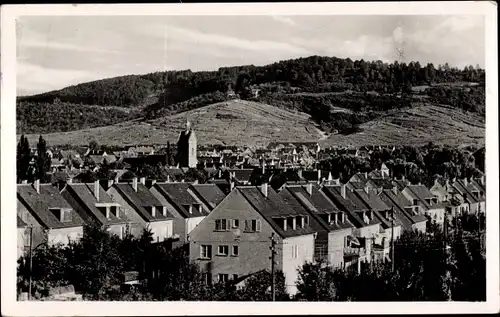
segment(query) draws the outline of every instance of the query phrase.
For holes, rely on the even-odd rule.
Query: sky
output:
[[[21,17],[17,21],[17,95],[28,95],[45,92],[88,81],[130,74],[144,74],[156,71],[190,69],[194,71],[203,70],[215,70],[219,67],[241,65],[265,65],[281,60],[314,55],[392,62],[398,59],[397,48],[403,48],[405,62],[418,61],[422,64],[431,62],[437,65],[447,63],[461,68],[470,65],[485,67],[485,29],[483,17],[470,15],[436,16],[348,16],[344,15],[302,16],[268,16],[42,16]]]

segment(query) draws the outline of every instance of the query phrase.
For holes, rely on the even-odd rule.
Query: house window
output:
[[[239,226],[239,220],[237,219],[233,219],[232,222],[232,228],[238,228]]]
[[[245,223],[245,231],[250,232],[260,232],[261,230],[261,220],[257,219],[253,219],[251,220],[246,220]]]
[[[216,219],[215,224],[215,231],[227,231],[228,229],[228,223],[227,219]]]
[[[218,281],[222,283],[226,283],[228,280],[228,274],[218,274]]]
[[[413,205],[418,205],[418,200],[417,199],[413,199]]]
[[[226,245],[219,245],[218,248],[218,255],[221,256],[228,256],[229,254],[229,247]]]
[[[238,256],[239,254],[239,246],[235,245],[233,246],[232,247],[232,256]]]
[[[204,259],[211,259],[212,257],[212,246],[210,245],[202,245],[201,248],[201,252],[200,257]]]
[[[61,222],[71,222],[72,218],[71,210],[61,210]]]
[[[203,281],[204,281],[206,285],[212,285],[212,277],[211,273],[203,273]]]

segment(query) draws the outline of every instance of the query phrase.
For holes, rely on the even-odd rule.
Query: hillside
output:
[[[256,145],[265,145],[272,140],[293,141],[316,141],[322,136],[307,114],[279,109],[265,104],[239,100],[231,101],[218,103],[167,117],[143,121],[129,121],[110,126],[67,132],[45,134],[44,137],[49,145],[61,145],[65,144],[86,145],[92,140],[96,140],[100,144],[114,145],[151,144],[165,144],[169,141],[176,142],[180,131],[185,128],[186,120],[190,121],[197,134],[199,144],[207,144]],[[28,135],[29,143],[34,145],[39,135]]]
[[[412,108],[401,110],[394,110],[379,118],[359,125],[363,131],[349,135],[335,134],[320,142],[324,146],[338,146],[382,144],[393,145],[422,145],[431,142],[453,145],[466,144],[484,144],[485,134],[485,118],[477,114],[460,110],[449,106],[423,105]]]

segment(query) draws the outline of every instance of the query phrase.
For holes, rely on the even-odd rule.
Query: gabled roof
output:
[[[307,192],[307,186],[287,186],[283,192],[288,192],[292,194],[298,203],[299,203],[312,214],[318,216],[316,220],[324,225],[329,231],[354,227],[348,220],[343,223],[333,223],[329,224],[318,215],[340,212],[340,209],[321,191],[319,186],[311,184],[312,190],[312,195]],[[347,214],[345,218],[348,218]]]
[[[313,228],[317,228],[318,224],[315,224],[315,219],[311,217],[309,221],[310,225],[304,228],[297,227],[297,230],[287,230],[285,231],[272,219],[275,218],[297,216],[309,216],[308,212],[304,210],[295,210],[289,205],[268,185],[268,197],[264,196],[259,188],[251,186],[253,187],[235,187],[246,199],[267,221],[279,235],[285,238],[304,235],[312,234],[316,232]]]
[[[309,211],[307,207],[297,199],[292,192],[288,189],[283,189],[279,194],[279,195],[283,201],[297,212],[300,213],[308,213],[314,216],[316,215],[313,212]],[[311,226],[316,226],[312,228],[317,231],[321,231],[330,230],[328,226],[324,220],[318,219],[320,217],[315,217],[316,222],[311,223]]]
[[[200,211],[196,208],[192,208],[192,214],[184,206],[200,205],[200,202],[191,195],[188,190],[191,186],[191,183],[175,182],[173,183],[156,183],[154,186],[184,218],[188,218],[206,216],[204,212],[200,213]]]
[[[365,183],[361,182],[353,181],[352,182],[348,182],[348,186],[349,185],[354,189],[358,189],[360,190],[365,188]]]
[[[426,217],[422,215],[417,215],[411,214],[404,208],[412,206],[412,204],[399,190],[396,195],[392,190],[383,190],[381,194],[380,193],[380,198],[389,206],[394,207],[396,212],[398,211],[406,217],[399,219],[404,223],[405,219],[407,219],[413,223],[423,222],[424,221],[428,221]]]
[[[66,184],[65,190],[70,194],[89,212],[102,224],[106,225],[113,224],[122,224],[130,221],[124,213],[120,213],[120,218],[117,218],[115,214],[110,213],[110,217],[109,219],[96,207],[96,203],[116,204],[101,186],[99,186],[99,200],[98,202],[95,195],[94,184],[92,183],[81,183],[77,184]]]
[[[407,180],[393,180],[393,184],[395,184],[400,191],[404,189],[406,186],[410,185],[410,182]]]
[[[482,202],[485,201],[485,189],[478,181],[474,180],[472,180],[471,183],[478,191],[483,192],[483,196],[479,196],[479,197],[478,201]]]
[[[357,173],[351,177],[352,180],[355,176],[358,180],[357,181],[359,182],[366,183],[368,179],[364,173]]]
[[[83,226],[84,222],[78,214],[73,209],[70,204],[66,201],[55,187],[49,184],[40,184],[39,187],[40,193],[38,193],[32,185],[24,184],[19,184],[17,187],[17,195],[18,199],[30,212],[43,227],[50,229],[77,227]],[[61,222],[48,208],[58,208],[71,210],[71,220],[66,222]]]
[[[226,196],[222,190],[218,186],[214,184],[192,184],[193,192],[199,196],[201,200],[207,204],[211,210],[217,206]]]
[[[417,199],[421,201],[425,208],[429,209],[430,208],[431,208],[430,204],[425,200],[434,197],[432,193],[423,185],[413,185],[411,184],[406,186],[406,189],[412,193]]]
[[[389,219],[385,217],[385,212],[391,209],[385,204],[380,198],[379,196],[373,193],[367,193],[364,191],[355,191],[354,193],[370,208],[380,220],[385,227],[391,227],[391,223]],[[396,226],[400,225],[400,222],[395,221]]]
[[[367,182],[370,182],[376,186],[384,189],[392,189],[395,185],[387,178],[378,178],[376,179],[371,179]]]
[[[170,219],[168,213],[166,218],[162,213],[159,209],[155,214],[154,218],[151,213],[144,208],[153,206],[158,207],[163,207],[162,203],[150,192],[146,186],[141,183],[137,183],[137,192],[133,189],[132,184],[124,183],[116,183],[118,184],[113,184],[112,188],[115,188],[120,195],[125,199],[144,220],[150,222],[166,220]]]
[[[346,198],[344,199],[341,195],[341,187],[328,185],[329,186],[323,186],[322,189],[327,195],[330,198],[341,207],[343,210],[348,212],[348,216],[350,221],[358,228],[363,227],[367,225],[364,221],[359,213],[369,210],[368,206],[361,201],[355,194],[346,188]],[[374,218],[367,224],[371,225],[380,223],[380,221]]]
[[[253,173],[254,173],[254,169],[229,169],[228,171],[233,175],[234,173],[234,177],[237,181],[244,182],[249,182]]]
[[[466,199],[468,203],[477,203],[478,201],[474,195],[472,194],[473,190],[475,190],[474,186],[469,182],[466,186],[463,180],[457,180],[453,183],[453,187],[455,187],[462,195],[466,194]]]

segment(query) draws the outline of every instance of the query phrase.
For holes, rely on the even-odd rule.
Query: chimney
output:
[[[268,196],[268,185],[269,184],[265,183],[261,185],[261,191],[263,195],[267,198]]]
[[[262,168],[262,175],[265,175],[265,159],[263,159]]]
[[[157,181],[154,179],[152,180],[151,181],[151,186],[154,186],[155,185]]]
[[[145,177],[141,177],[139,180],[141,184],[145,185],[146,179]]]
[[[222,176],[222,172],[219,168],[218,173],[218,178],[220,179]]]
[[[468,186],[468,181],[467,177],[464,177],[463,181],[464,185],[464,186]]]
[[[403,181],[405,181],[405,176],[403,174],[401,177],[402,182]]]
[[[234,181],[230,180],[230,191],[232,191],[233,190],[235,185]]]
[[[33,184],[34,187],[37,193],[40,194],[40,180],[38,179],[36,179]]]
[[[439,181],[438,183],[438,178],[435,178],[434,181],[434,185],[438,185]]]
[[[364,172],[364,176],[366,180],[368,177],[368,173],[366,172]]]
[[[485,185],[485,177],[483,174],[480,178],[480,181],[482,185]]]
[[[132,180],[132,186],[135,192],[137,192],[137,177],[134,177]]]
[[[73,179],[72,178],[68,178],[66,182],[68,184],[72,184],[73,183]]]
[[[117,173],[114,179],[114,183],[116,183],[114,184],[119,183],[119,177]]]
[[[312,192],[313,186],[312,188],[312,183],[308,183],[307,186],[307,191],[310,196],[312,196]]]
[[[302,173],[302,169],[299,169],[298,171],[297,169],[297,173],[300,179],[302,179],[302,175],[303,175]]]
[[[112,186],[114,182],[113,180],[108,180],[107,184],[107,188],[108,190],[111,186],[112,188]]]
[[[198,184],[198,180],[196,180],[198,179],[194,180],[193,184]]]
[[[166,182],[169,183],[170,183],[170,175],[167,175],[167,179]]]
[[[99,188],[100,190],[99,180],[96,180],[94,183],[94,194],[96,198],[97,201],[99,201]]]
[[[346,199],[346,185],[344,184],[343,183],[340,187],[340,192],[343,199]]]
[[[398,194],[398,190],[397,186],[394,185],[392,188],[392,193],[393,191],[394,195],[397,195]]]
[[[318,182],[321,182],[321,171],[319,168],[317,171],[318,180],[317,178]]]

